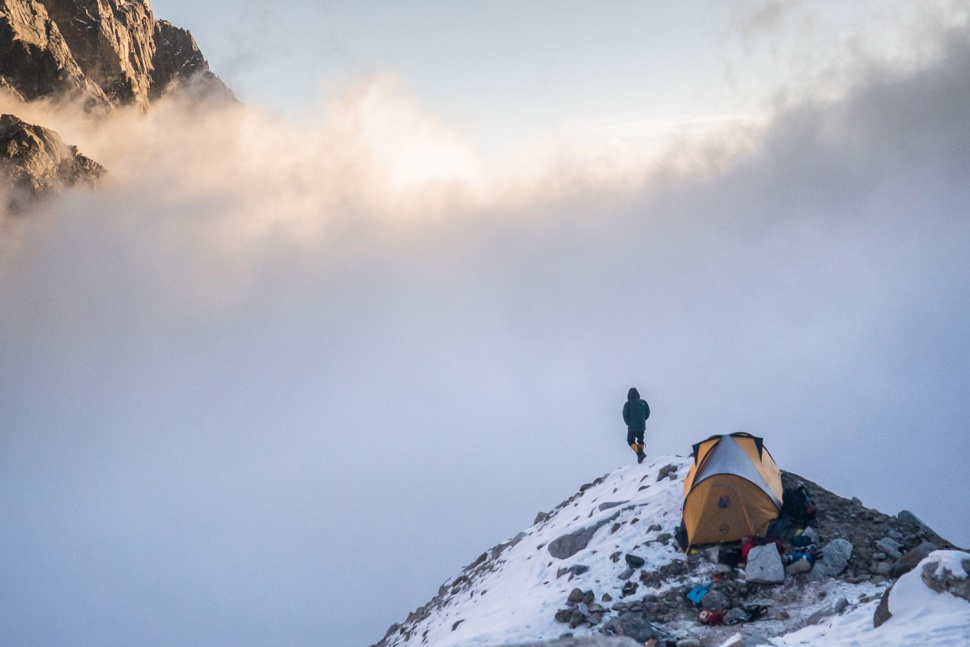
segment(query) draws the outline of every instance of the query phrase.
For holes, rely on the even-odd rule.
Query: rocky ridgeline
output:
[[[168,93],[183,94],[194,100],[235,101],[230,90],[212,73],[190,32],[154,17],[147,0],[0,0],[0,90],[17,102],[52,101],[80,106],[96,119],[109,116],[117,106],[137,106],[147,110],[152,103]],[[31,125],[10,136],[20,146],[25,138],[38,137],[47,143],[60,142],[57,146],[29,146],[25,155],[23,149],[1,151],[6,187],[15,187],[20,207],[27,206],[23,198],[50,196],[56,184],[71,185],[104,173],[76,157],[70,165],[67,157],[49,154],[63,145],[58,135],[49,129],[41,136],[36,125]],[[68,171],[72,164],[79,169],[74,175]]]
[[[639,542],[609,555],[587,550],[582,564],[559,567],[556,578],[582,578],[593,564],[586,559],[608,560],[617,565],[617,583],[601,582],[598,588],[573,587],[554,613],[554,621],[564,628],[557,641],[529,643],[529,647],[618,647],[632,644],[677,647],[701,647],[719,645],[743,628],[737,647],[768,644],[767,638],[783,635],[883,597],[897,578],[909,571],[934,550],[956,548],[907,511],[893,517],[864,506],[859,500],[842,498],[797,475],[782,472],[785,489],[804,486],[819,507],[815,521],[806,527],[792,525],[783,535],[780,549],[773,542],[751,549],[746,562],[722,563],[731,545],[703,547],[657,568],[648,568],[642,555],[660,545],[672,550],[674,529],[639,516],[626,501],[601,503],[593,510],[600,512],[615,507],[618,513],[560,536],[541,546],[554,559],[567,560],[583,551],[595,533],[608,525],[611,536],[625,525],[643,523]],[[526,535],[522,533],[486,552],[445,585],[429,603],[413,612],[403,623],[393,625],[377,645],[427,643],[427,635],[416,634],[423,621],[443,610],[458,594],[486,594],[475,584],[502,564],[502,554]],[[602,477],[584,487],[549,513],[539,513],[534,524],[538,529],[562,510],[567,509],[590,488],[603,482]],[[923,577],[933,579],[939,590],[965,591],[970,584],[936,570]],[[656,480],[679,480],[675,464],[661,469]],[[693,600],[687,598],[700,585],[707,590]]]
[[[62,186],[72,186],[76,184],[97,185],[106,172],[101,165],[80,153],[76,147],[65,144],[56,132],[36,125],[28,124],[13,115],[3,114],[0,118],[0,169],[11,183],[6,207],[8,212],[14,214],[23,212],[35,199],[56,194]]]

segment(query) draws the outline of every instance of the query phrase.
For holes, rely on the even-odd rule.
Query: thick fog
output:
[[[252,109],[169,105],[97,126],[52,108],[17,113],[45,119],[112,172],[102,190],[72,192],[33,215],[3,219],[0,249],[0,643],[23,645],[367,645],[436,593],[438,585],[489,547],[521,531],[584,483],[633,460],[619,413],[628,387],[637,386],[653,408],[646,435],[647,455],[686,454],[699,438],[740,430],[760,434],[782,467],[890,514],[908,508],[955,544],[970,545],[965,496],[970,484],[970,292],[967,251],[970,241],[970,32],[947,33],[939,57],[916,71],[867,66],[843,98],[781,106],[765,127],[682,146],[652,164],[551,150],[497,170],[388,79],[377,79],[323,108],[319,122],[281,123]]]

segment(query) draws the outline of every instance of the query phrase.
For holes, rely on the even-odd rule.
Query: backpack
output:
[[[817,513],[817,509],[805,485],[801,485],[793,488],[785,489],[783,493],[783,505],[782,510],[783,514],[793,521],[808,525],[814,523]]]

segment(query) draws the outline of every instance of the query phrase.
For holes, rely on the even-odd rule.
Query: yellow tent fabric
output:
[[[746,433],[713,436],[694,446],[694,461],[685,480],[685,497],[683,518],[689,546],[736,541],[748,535],[764,535],[771,521],[777,517],[781,508],[783,491],[780,471],[761,439]]]

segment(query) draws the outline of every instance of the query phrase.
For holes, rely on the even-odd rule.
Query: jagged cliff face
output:
[[[48,99],[79,103],[87,113],[100,117],[108,116],[116,107],[135,106],[147,110],[153,102],[172,92],[194,99],[235,100],[230,90],[213,74],[190,32],[155,18],[147,0],[0,0],[0,91],[26,103]],[[0,192],[8,198],[0,201],[0,214],[26,212],[33,200],[58,194],[61,187],[77,184],[97,184],[107,171],[98,163],[80,154],[74,146],[64,143],[56,132],[40,125],[26,123],[13,115],[3,115],[0,121]]]
[[[12,213],[22,212],[35,199],[56,194],[62,186],[71,186],[81,183],[95,187],[106,172],[101,165],[80,153],[76,147],[66,144],[57,133],[37,125],[27,123],[12,115],[0,115],[0,171],[8,180],[12,190],[7,198],[6,209]]]
[[[190,33],[166,22],[155,19],[147,0],[0,0],[0,81],[28,101],[49,97],[81,98],[89,110],[107,109],[112,106],[137,105],[144,108],[184,80],[194,90],[229,98],[232,94],[211,71]]]

